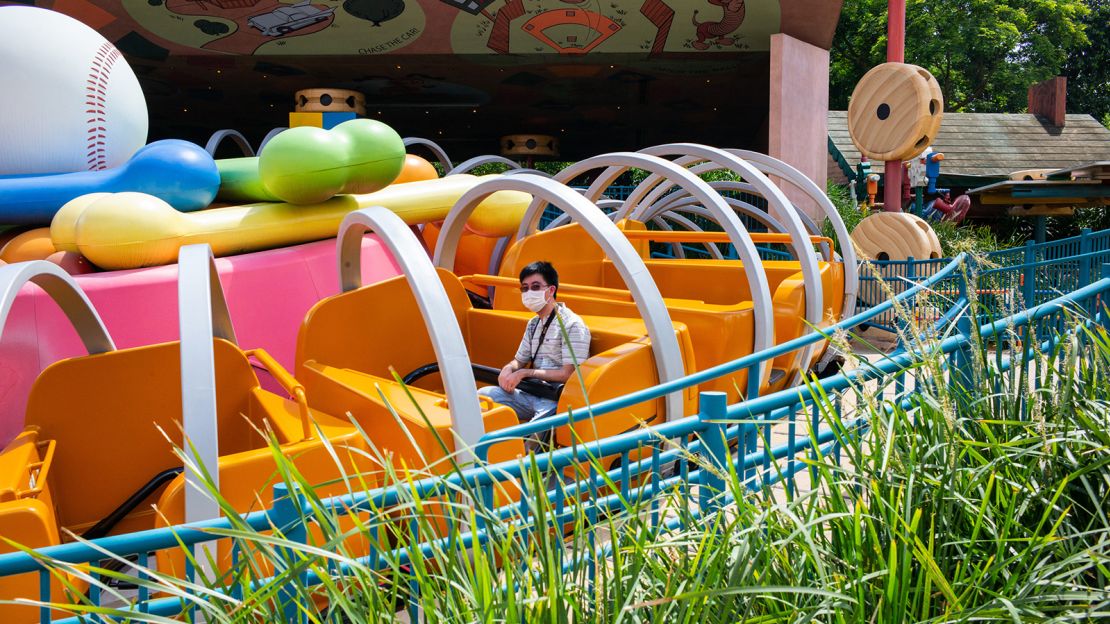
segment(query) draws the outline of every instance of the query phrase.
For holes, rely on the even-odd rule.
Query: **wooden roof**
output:
[[[1093,161],[1110,160],[1110,131],[1088,114],[1066,114],[1065,127],[1059,128],[1044,125],[1036,116],[1029,114],[965,113],[945,113],[942,125],[932,149],[946,155],[941,169],[943,175],[978,176],[995,178],[1006,177],[1012,172],[1030,169],[1063,169]],[[857,164],[861,156],[849,137],[846,111],[829,111],[828,128],[831,142],[852,165]]]

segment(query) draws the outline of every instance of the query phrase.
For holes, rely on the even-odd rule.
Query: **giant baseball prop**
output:
[[[0,6],[0,87],[4,92],[4,103],[0,111],[0,175],[62,173],[108,169],[123,164],[146,142],[148,126],[146,103],[135,74],[116,48],[93,29],[66,15],[43,9],[19,6]]]

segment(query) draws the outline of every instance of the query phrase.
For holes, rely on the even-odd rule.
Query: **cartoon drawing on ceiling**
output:
[[[614,53],[625,54],[644,54],[650,57],[673,52],[738,52],[769,49],[770,35],[780,30],[780,2],[767,0],[756,3],[738,0],[484,0],[484,6],[459,11],[452,25],[451,37],[452,51],[458,54],[478,55],[491,53],[503,55]],[[450,6],[457,6],[469,0],[436,0]]]
[[[710,44],[706,42],[712,38],[714,43],[721,46],[731,46],[735,44],[737,38],[729,36],[741,27],[746,17],[746,5],[745,0],[708,0],[711,5],[722,7],[724,13],[722,19],[716,22],[708,21],[701,22],[697,20],[698,10],[694,11],[692,22],[697,31],[696,40],[691,43],[696,50],[709,50]]]
[[[621,29],[621,25],[615,21],[595,12],[576,9],[564,9],[543,12],[531,18],[523,25],[522,29],[552,49],[562,54],[586,54]]]
[[[304,0],[296,4],[279,8],[269,12],[253,16],[248,19],[248,25],[258,30],[264,35],[272,37],[281,36],[319,22],[325,21],[335,13],[333,8],[319,8],[311,5],[311,0]]]
[[[641,6],[640,13],[654,25],[657,31],[650,49],[651,54],[655,55],[663,52],[675,15],[674,10],[661,0],[645,0]]]
[[[119,0],[133,19],[154,36],[189,48],[233,54],[286,55],[373,55],[387,53],[405,47],[419,39],[424,33],[426,22],[422,3],[434,6],[439,11],[454,13],[435,0],[158,0]]]
[[[490,9],[498,0],[481,0],[479,5],[465,11],[479,18],[472,36],[485,41],[485,48],[497,54],[536,53],[584,54],[591,51],[627,26],[628,10],[613,2],[603,4],[597,0],[528,0],[506,0],[498,10]],[[654,29],[655,33],[636,44],[639,51],[650,50],[653,54],[662,51],[675,12],[661,0],[643,0],[638,11]],[[439,0],[449,5],[472,4],[478,0]],[[541,45],[530,44],[516,35],[522,31]],[[455,52],[463,52],[462,48],[469,48],[472,44],[455,45]],[[459,35],[456,31],[452,40],[458,40]],[[521,24],[517,19],[527,17]],[[643,35],[637,31],[636,37]]]
[[[709,54],[769,50],[770,34],[780,31],[780,1],[712,0],[308,0],[220,0],[92,0],[99,3],[119,2],[146,34],[187,48],[234,54],[292,55],[373,55],[393,53],[412,45],[415,54],[504,55],[497,63],[533,63],[532,55],[628,54],[652,58],[679,53]]]
[[[166,0],[160,7],[143,0],[139,2],[124,1],[124,5],[132,15],[154,34],[191,47],[220,52],[242,54],[252,54],[261,46],[269,42],[283,44],[287,40],[316,33],[329,27],[335,18],[335,9],[321,3],[313,4],[313,0],[301,0],[291,3],[285,3],[274,0]]]
[[[371,22],[374,27],[381,27],[382,23],[394,19],[403,13],[405,9],[405,0],[346,0],[343,4],[343,9],[348,13],[357,18]]]
[[[479,15],[490,5],[497,0],[438,0],[447,5],[467,12],[473,15]]]

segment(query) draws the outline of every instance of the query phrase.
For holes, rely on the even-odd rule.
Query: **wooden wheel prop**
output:
[[[928,71],[918,66],[901,63],[886,63],[869,70],[855,87],[848,108],[848,126],[852,141],[864,156],[877,161],[903,161],[912,159],[922,153],[935,139],[943,117],[943,96],[938,82]]]
[[[873,260],[905,260],[910,257],[920,260],[942,257],[942,249],[939,240],[930,225],[924,220],[914,215],[906,213],[884,212],[871,215],[860,222],[851,234],[851,238],[861,255]]]
[[[505,135],[500,139],[501,149],[501,155],[511,157],[515,156],[548,157],[558,157],[558,141],[554,136],[530,134]]]
[[[318,88],[297,91],[295,95],[295,112],[353,112],[360,116],[365,116],[366,109],[364,96],[361,92],[342,89],[326,89]]]

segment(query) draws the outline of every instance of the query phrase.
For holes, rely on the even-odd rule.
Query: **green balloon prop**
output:
[[[216,199],[227,202],[276,202],[281,200],[266,189],[259,175],[258,156],[215,160],[220,176],[220,185]]]
[[[318,203],[340,194],[362,194],[376,191],[390,184],[401,172],[406,151],[401,137],[386,124],[371,119],[353,119],[328,130],[312,127],[297,127],[281,132],[266,144],[258,158],[258,173],[262,184],[271,195],[283,201],[296,204]]]

